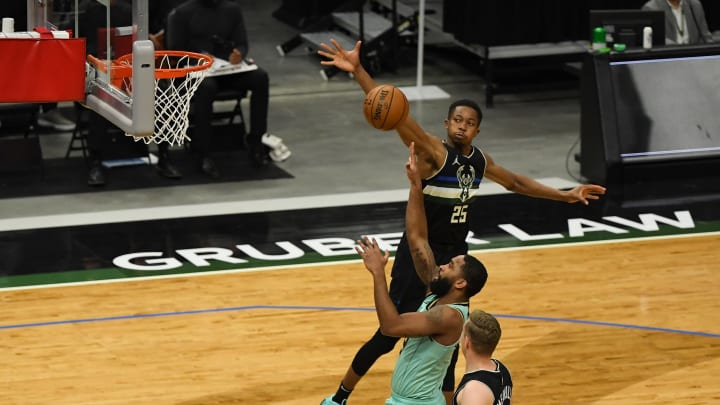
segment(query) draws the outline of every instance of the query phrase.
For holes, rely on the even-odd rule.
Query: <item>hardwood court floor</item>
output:
[[[3,404],[316,404],[333,391],[358,347],[378,325],[372,308],[371,278],[359,261],[276,270],[0,292],[3,309],[0,313],[0,378]],[[709,235],[478,253],[491,272],[487,288],[472,300],[472,306],[497,314],[503,327],[503,338],[496,353],[510,368],[515,382],[514,404],[707,404],[720,402],[720,311],[718,270],[720,235]],[[389,379],[397,351],[380,360],[350,398],[353,404],[382,404],[389,391]],[[461,358],[457,371],[459,377],[465,365]]]

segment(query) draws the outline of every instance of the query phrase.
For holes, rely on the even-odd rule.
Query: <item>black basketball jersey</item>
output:
[[[469,229],[469,211],[471,204],[477,197],[476,193],[478,189],[486,168],[486,158],[480,149],[473,146],[472,150],[468,156],[464,156],[458,151],[442,142],[448,152],[444,165],[430,178],[423,180],[424,203],[428,225],[428,231],[431,246],[438,244],[455,246],[464,245]]]
[[[443,143],[447,151],[446,159],[442,167],[428,179],[423,180],[424,203],[428,228],[429,242],[437,263],[447,263],[455,256],[467,253],[467,245],[465,241],[469,230],[469,213],[470,205],[475,199],[477,190],[485,172],[486,160],[480,149],[474,147],[468,157],[464,156],[456,150]],[[404,232],[394,259],[391,275],[390,295],[399,311],[415,311],[426,295],[426,287],[416,274],[406,238]]]
[[[495,397],[494,405],[511,405],[512,381],[509,370],[499,360],[493,359],[496,364],[496,371],[480,370],[465,374],[459,384],[457,389],[454,394],[452,404],[457,405],[457,394],[462,390],[466,383],[473,380],[478,381],[489,387]]]

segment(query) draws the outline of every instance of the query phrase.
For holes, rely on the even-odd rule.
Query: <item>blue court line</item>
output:
[[[521,319],[526,320],[541,321],[579,324],[597,326],[604,326],[618,328],[643,330],[656,332],[675,333],[691,335],[696,336],[716,338],[720,338],[720,334],[684,330],[678,329],[655,327],[639,325],[597,321],[580,320],[560,318],[542,317],[518,315],[500,314],[493,314],[498,318]]]
[[[124,320],[150,318],[203,314],[264,309],[283,310],[309,310],[332,311],[352,311],[375,312],[374,308],[333,307],[321,306],[283,306],[255,305],[253,306],[245,306],[209,309],[132,315],[80,319],[8,325],[0,325],[0,330],[17,329],[48,326]],[[667,333],[676,333],[703,337],[720,338],[720,334],[676,329],[617,323],[559,318],[504,314],[493,314],[499,318],[518,319],[535,321],[568,323],[629,329],[633,329]]]

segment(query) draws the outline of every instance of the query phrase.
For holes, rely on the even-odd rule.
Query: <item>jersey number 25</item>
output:
[[[465,223],[467,220],[467,213],[468,205],[457,205],[453,207],[453,212],[450,218],[450,223]]]

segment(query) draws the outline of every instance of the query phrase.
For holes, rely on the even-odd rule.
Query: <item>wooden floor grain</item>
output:
[[[372,306],[371,278],[360,262],[277,270],[0,292],[0,380],[3,404],[294,404],[315,404],[335,390],[355,351],[378,325]],[[720,404],[720,236],[703,236],[477,253],[491,272],[488,285],[470,304],[498,315],[503,328],[503,337],[496,353],[510,368],[515,384],[513,404]],[[350,401],[355,404],[381,404],[388,395],[390,375],[399,348],[379,361],[357,388]],[[460,376],[465,363],[461,359],[456,373]]]

